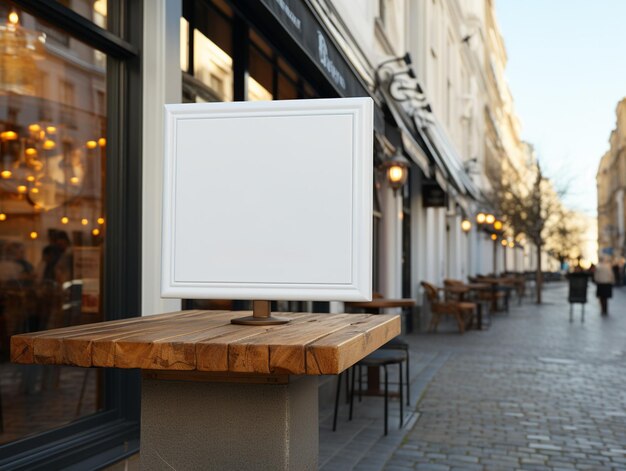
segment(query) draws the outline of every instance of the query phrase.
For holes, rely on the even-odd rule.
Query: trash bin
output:
[[[587,302],[587,294],[589,275],[588,273],[580,272],[575,272],[567,274],[569,285],[568,301],[570,304],[570,322],[573,322],[573,306],[576,302],[582,304],[582,311],[581,322],[584,322],[584,313],[585,305]]]

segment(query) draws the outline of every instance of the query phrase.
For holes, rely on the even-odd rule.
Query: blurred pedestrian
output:
[[[615,279],[612,267],[607,257],[603,256],[596,267],[594,274],[594,282],[597,284],[596,295],[600,302],[601,306],[601,315],[608,315],[608,301],[612,296],[612,290]]]

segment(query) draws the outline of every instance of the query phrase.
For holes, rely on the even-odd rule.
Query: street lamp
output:
[[[487,214],[485,217],[485,222],[490,225],[493,224],[496,220],[495,216],[492,214]]]
[[[476,215],[476,222],[479,224],[484,224],[485,222],[486,216],[484,213],[480,212]]]
[[[390,186],[393,190],[394,194],[404,185],[408,177],[408,171],[410,163],[398,150],[395,155],[381,164],[380,168],[385,171],[386,178]]]
[[[467,233],[471,230],[472,226],[471,220],[465,219],[461,222],[461,228],[463,231],[463,232]]]

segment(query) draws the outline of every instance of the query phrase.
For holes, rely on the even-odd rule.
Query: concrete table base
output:
[[[258,384],[163,380],[143,378],[142,385],[140,468],[147,470],[224,470],[228,469],[247,470],[317,470],[318,450],[318,378],[314,376],[291,376],[286,384]]]

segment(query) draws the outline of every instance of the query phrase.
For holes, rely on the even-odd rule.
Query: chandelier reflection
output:
[[[66,70],[58,67],[63,64],[63,59],[47,51],[45,34],[28,29],[21,24],[19,14],[13,11],[8,15],[6,23],[0,27],[0,211],[6,220],[5,202],[10,202],[14,212],[23,214],[26,207],[31,207],[33,211],[48,211],[62,206],[59,222],[66,225],[70,220],[68,212],[74,198],[81,197],[95,201],[100,195],[95,193],[101,185],[97,179],[106,144],[103,117],[88,111],[84,111],[73,106],[73,100],[61,95],[51,95],[52,99],[44,98],[45,88],[42,77],[47,69]],[[67,74],[57,79],[73,91],[73,86]],[[93,135],[94,131],[103,134]]]
[[[39,209],[48,210],[61,206],[72,198],[80,194],[84,182],[88,164],[87,160],[107,144],[104,138],[89,140],[81,145],[64,133],[63,126],[57,126],[47,123],[33,123],[22,129],[11,129],[0,132],[0,182],[4,191],[9,193],[9,197],[23,196],[30,204]]]

